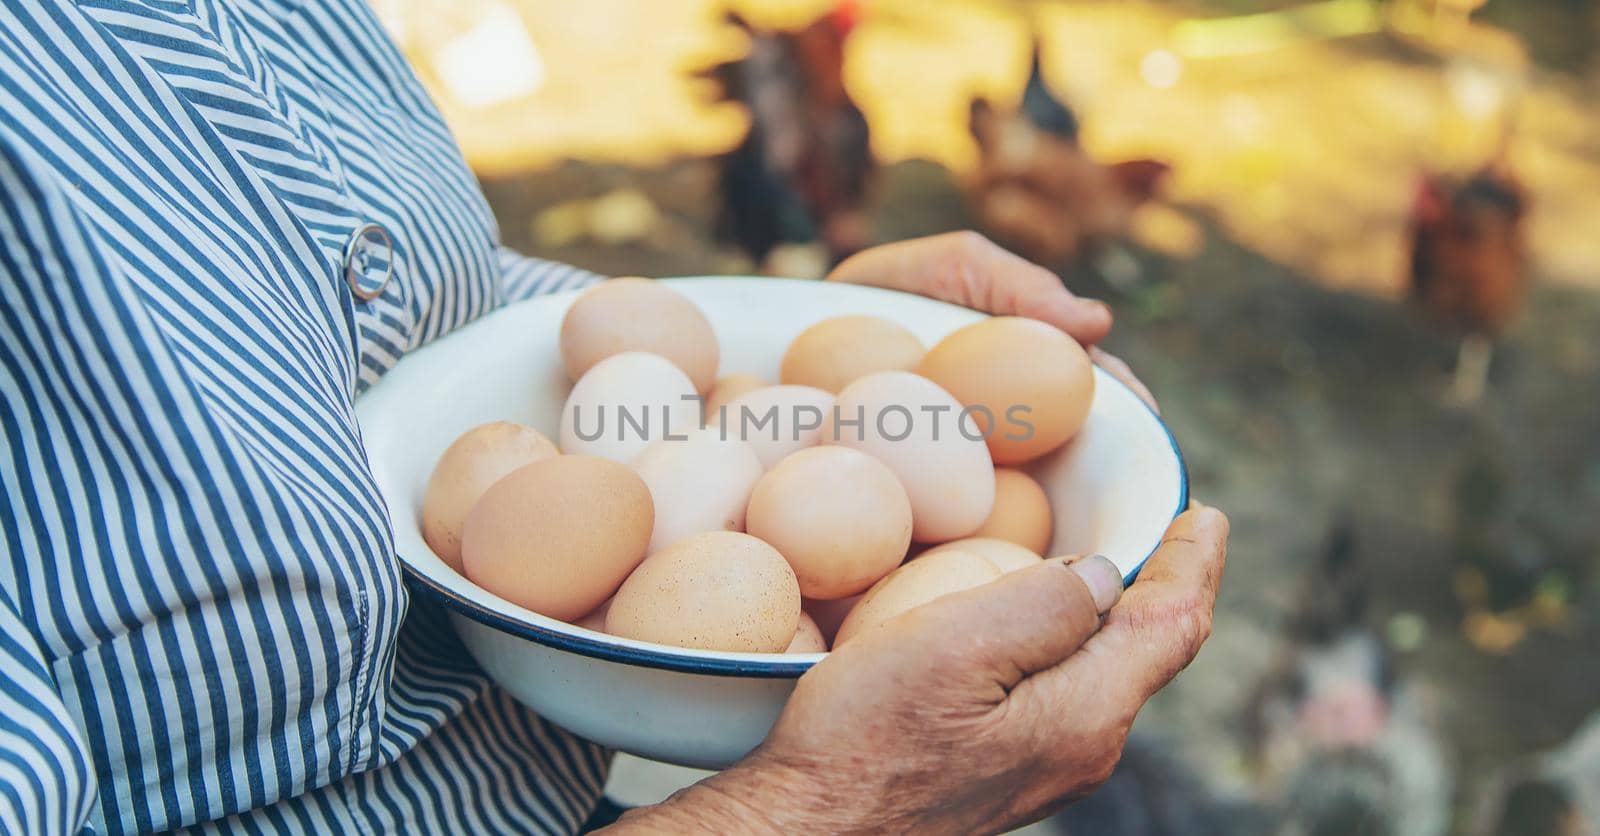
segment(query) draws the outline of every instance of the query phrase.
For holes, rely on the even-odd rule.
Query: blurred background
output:
[[[1072,290],[1108,300],[1119,318],[1108,348],[1128,360],[1156,393],[1187,457],[1197,496],[1233,516],[1232,559],[1213,638],[1199,660],[1143,714],[1124,766],[1106,789],[1040,828],[1063,833],[1576,834],[1600,832],[1600,305],[1600,8],[1591,0],[1214,0],[1210,2],[1022,2],[1018,0],[585,0],[372,0],[437,99],[482,181],[509,245],[611,274],[765,273],[819,277],[838,259],[871,244],[956,229],[977,229],[1059,272]]]

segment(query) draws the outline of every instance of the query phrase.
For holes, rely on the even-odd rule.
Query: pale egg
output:
[[[910,499],[916,541],[941,542],[970,535],[980,527],[993,509],[995,480],[990,454],[972,420],[960,418],[961,405],[947,392],[927,379],[907,372],[881,372],[861,378],[839,393],[829,425],[824,432],[826,442],[862,450],[883,462],[896,474]]]
[[[648,488],[632,470],[616,462],[589,456],[556,456],[520,468],[491,486],[469,512],[463,529],[462,554],[465,576],[488,591],[529,610],[565,621],[585,616],[607,599],[643,559],[653,526],[653,508]]]
[[[782,360],[780,376],[781,383],[812,386],[835,394],[855,380],[868,374],[890,370],[914,371],[926,351],[917,337],[901,325],[879,317],[860,315],[849,315],[826,319],[806,329],[790,343]]]
[[[664,438],[682,437],[699,426],[698,396],[689,378],[673,364],[658,355],[640,352],[626,352],[605,358],[595,365],[573,386],[561,413],[559,441],[563,453],[596,456],[628,464],[653,442]]]
[[[632,467],[649,488],[654,503],[655,523],[648,550],[653,553],[687,536],[708,531],[741,531],[745,529],[746,508],[752,492],[764,471],[754,448],[747,442],[736,439],[723,439],[714,428],[689,432],[684,439],[663,439],[652,444],[632,462]]]
[[[572,623],[578,626],[598,632],[605,632],[605,621],[610,608],[612,598],[608,598],[605,602],[586,615]]]
[[[918,371],[951,393],[968,410],[985,434],[995,463],[1012,464],[1031,460],[1057,449],[1077,433],[1087,418],[1094,394],[1094,371],[1086,351],[1071,337],[1044,322],[1020,317],[994,317],[962,328],[945,337],[925,355]]]
[[[461,571],[461,528],[470,509],[493,483],[522,466],[558,455],[555,444],[531,428],[511,422],[497,421],[478,426],[462,435],[447,448],[434,467],[424,494],[421,511],[421,526],[424,539],[439,558],[454,570]]]
[[[1003,573],[1007,573],[1024,569],[1043,562],[1043,557],[1018,544],[1005,540],[983,537],[974,537],[954,541],[938,546],[923,553],[923,556],[948,551],[959,551],[977,555],[986,558]]]
[[[840,627],[834,641],[834,648],[841,647],[864,631],[880,625],[906,612],[950,594],[979,586],[999,578],[1002,573],[986,558],[965,551],[951,550],[926,553],[907,563],[874,585],[851,611]]]
[[[757,389],[735,398],[725,409],[708,416],[726,437],[746,440],[753,445],[764,466],[768,469],[793,452],[819,444],[822,437],[822,427],[832,409],[834,396],[815,387],[780,385]]]
[[[828,651],[828,645],[815,621],[802,610],[795,635],[784,653],[824,653]]]
[[[863,596],[858,595],[834,600],[803,600],[803,610],[817,625],[823,637],[830,645],[844,620]]]
[[[828,446],[801,450],[780,461],[761,478],[750,497],[746,520],[748,532],[775,547],[795,570],[802,596],[815,599],[835,599],[861,593],[901,563],[911,540],[912,510],[905,491],[893,471],[870,455],[847,447]]]
[[[679,647],[736,652],[782,653],[796,637],[801,609],[800,595],[793,571],[776,549],[754,537],[736,532],[710,532],[690,536],[647,558],[624,582],[614,597],[606,622],[606,632],[622,637]]]
[[[1049,500],[1042,487],[1029,475],[1021,471],[1008,468],[996,468],[996,494],[993,512],[973,536],[995,538],[1016,543],[1041,556],[1049,549],[1053,534],[1053,516]]]
[[[719,366],[719,347],[709,321],[693,302],[668,286],[652,280],[632,277],[611,279],[596,285],[577,297],[564,317],[560,333],[560,350],[569,378],[579,380],[595,365],[606,358],[629,351],[656,353],[673,363],[689,377],[698,393],[711,389]]]

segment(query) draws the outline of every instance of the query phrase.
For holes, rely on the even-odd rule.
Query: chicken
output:
[[[714,67],[702,73],[718,83],[722,97],[745,105],[752,124],[742,143],[718,161],[722,204],[717,224],[719,237],[736,245],[761,266],[783,245],[820,245],[827,261],[836,262],[865,246],[869,232],[863,205],[875,165],[870,152],[868,125],[843,84],[844,44],[859,15],[855,3],[843,2],[831,13],[794,32],[757,30],[733,13],[726,19],[750,34],[751,50],[741,59]]]
[[[1395,670],[1386,643],[1365,624],[1368,592],[1360,568],[1354,526],[1342,518],[1333,527],[1319,563],[1295,602],[1288,643],[1277,665],[1259,686],[1247,719],[1259,782],[1268,793],[1284,798],[1280,833],[1391,834],[1395,836],[1438,836],[1447,830],[1454,780],[1427,688]]]
[[[1453,402],[1472,404],[1480,400],[1486,390],[1493,345],[1522,306],[1527,278],[1527,258],[1523,226],[1528,200],[1520,182],[1511,174],[1501,151],[1490,164],[1464,180],[1441,175],[1426,176],[1420,183],[1410,219],[1410,296],[1426,313],[1463,334],[1450,396]]]
[[[1169,741],[1145,736],[1136,730],[1130,737],[1114,773],[1105,784],[1046,821],[1038,830],[1068,836],[1269,836],[1275,832],[1275,817],[1268,806],[1215,789],[1208,777],[1184,760]]]
[[[985,98],[974,99],[969,105],[969,129],[979,149],[979,163],[968,187],[969,199],[986,233],[1040,263],[1059,265],[1079,258],[1094,257],[1125,234],[1134,210],[1155,195],[1169,168],[1156,160],[1136,160],[1107,166],[1090,159],[1078,143],[1078,123],[1074,114],[1051,93],[1042,76],[1039,51],[1036,46],[1028,82],[1016,112],[1002,114]]]
[[[1600,713],[1593,715],[1560,747],[1502,768],[1477,796],[1480,800],[1474,815],[1474,825],[1468,832],[1474,836],[1595,836],[1600,833]]]

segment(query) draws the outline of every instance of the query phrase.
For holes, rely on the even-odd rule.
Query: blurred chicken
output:
[[[726,19],[749,34],[752,46],[743,58],[708,69],[704,74],[718,83],[721,97],[745,105],[752,124],[743,142],[720,160],[719,180],[722,203],[718,224],[718,236],[737,245],[757,264],[766,266],[777,251],[786,246],[815,246],[822,250],[823,269],[866,245],[869,231],[863,204],[874,169],[866,121],[843,85],[844,44],[860,13],[856,2],[840,2],[833,12],[794,32],[758,30],[731,12]]]
[[[1042,264],[1059,265],[1077,259],[1095,257],[1126,234],[1133,211],[1156,194],[1169,166],[1150,159],[1103,165],[1090,159],[1078,143],[1078,123],[1072,112],[1053,95],[1043,79],[1037,45],[1022,100],[1014,112],[1002,114],[983,97],[970,102],[969,128],[979,150],[979,162],[969,188],[969,199],[986,233]]]
[[[1490,164],[1464,180],[1441,175],[1427,176],[1419,186],[1409,225],[1411,259],[1409,291],[1413,300],[1432,316],[1463,334],[1450,396],[1455,403],[1472,404],[1480,400],[1486,388],[1493,344],[1522,306],[1527,276],[1527,256],[1523,229],[1528,199],[1518,179],[1509,171],[1503,147]]]
[[[1365,624],[1368,592],[1359,564],[1353,523],[1343,518],[1334,525],[1318,566],[1307,579],[1288,629],[1289,643],[1273,672],[1259,686],[1248,722],[1260,783],[1268,793],[1284,799],[1279,836],[1322,834],[1346,836],[1437,836],[1447,829],[1454,777],[1424,688],[1396,672],[1386,643]]]
[[[1171,746],[1134,732],[1112,776],[1104,785],[1046,821],[1039,830],[1069,836],[1271,836],[1275,826],[1272,814],[1263,805],[1217,792],[1202,775],[1185,762]]]
[[[1480,800],[1469,832],[1473,836],[1600,836],[1600,714],[1595,714],[1558,748],[1502,768],[1476,797]]]

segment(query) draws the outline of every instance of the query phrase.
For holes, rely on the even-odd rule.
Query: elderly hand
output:
[[[1128,386],[1155,409],[1157,404],[1148,390],[1121,360],[1093,346],[1106,337],[1112,327],[1113,315],[1105,303],[1075,295],[1066,289],[1057,274],[1017,256],[975,232],[959,231],[888,244],[862,251],[840,263],[826,279],[911,292],[992,314],[1030,317],[1052,324],[1085,345],[1096,363]]]
[[[855,638],[806,673],[766,742],[739,765],[683,791],[660,805],[633,812],[616,827],[661,832],[999,832],[1036,819],[1104,782],[1117,762],[1132,722],[1145,701],[1190,663],[1207,636],[1226,553],[1227,519],[1218,511],[1202,507],[1179,516],[1138,578],[1101,620],[1100,614],[1120,592],[1119,577],[1098,558],[1069,564],[1056,559],[913,610]]]
[[[1102,341],[1113,326],[1111,310],[1100,301],[1079,297],[1066,290],[1058,275],[1005,250],[977,232],[959,231],[888,244],[862,251],[840,263],[826,279],[910,292],[993,314],[1035,318],[1060,328],[1086,346]]]

